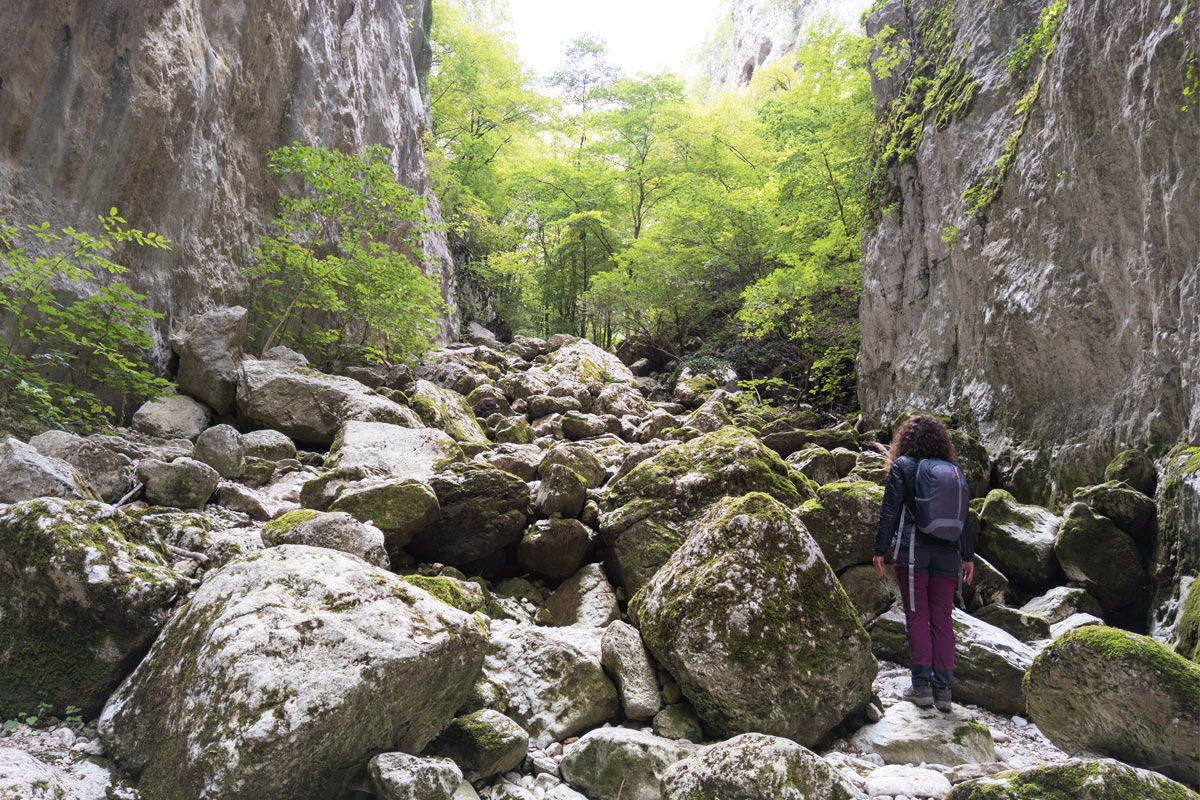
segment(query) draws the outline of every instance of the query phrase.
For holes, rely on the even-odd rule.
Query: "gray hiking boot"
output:
[[[940,711],[944,712],[948,712],[952,711],[952,690],[949,688],[932,688],[934,706]]]
[[[901,700],[906,700],[919,706],[926,707],[933,705],[934,701],[934,696],[932,687],[927,684],[911,684],[901,696]]]

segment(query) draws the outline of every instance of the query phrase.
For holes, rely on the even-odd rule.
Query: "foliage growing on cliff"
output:
[[[439,324],[438,317],[442,304],[437,284],[421,271],[419,237],[425,219],[423,198],[397,181],[389,149],[377,145],[355,154],[343,154],[320,147],[295,145],[269,152],[270,172],[285,183],[274,235],[263,238],[247,275],[252,285],[252,319],[258,327],[254,335],[264,351],[276,344],[289,344],[318,361],[340,358],[374,361],[409,359],[428,349]]]
[[[48,426],[79,422],[91,427],[112,420],[114,408],[119,422],[128,404],[152,398],[164,392],[167,382],[155,377],[144,357],[154,343],[149,328],[161,315],[142,306],[146,298],[116,278],[128,269],[112,259],[117,249],[131,246],[170,249],[169,241],[157,234],[132,229],[114,208],[98,217],[102,231],[93,234],[69,226],[56,233],[47,223],[18,227],[0,218],[0,308],[4,337],[0,358],[0,416],[7,422],[31,419]],[[39,241],[31,252],[25,243],[30,237]]]

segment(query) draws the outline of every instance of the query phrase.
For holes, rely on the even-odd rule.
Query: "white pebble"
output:
[[[1024,727],[1029,724],[1027,720],[1019,716],[1015,716],[1011,719],[1013,724],[1018,727]]]
[[[1011,738],[1007,733],[996,728],[989,728],[993,741],[999,743],[1009,742]]]

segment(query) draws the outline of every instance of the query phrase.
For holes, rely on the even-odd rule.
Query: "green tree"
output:
[[[0,313],[4,338],[0,356],[0,418],[15,425],[29,419],[48,426],[74,422],[92,426],[113,420],[113,405],[119,422],[128,406],[163,393],[167,382],[155,376],[144,358],[154,343],[149,327],[162,316],[142,305],[146,299],[119,279],[128,269],[112,259],[118,247],[138,246],[169,250],[169,241],[158,234],[132,229],[114,208],[99,218],[101,232],[93,234],[70,227],[54,232],[47,223],[18,227],[0,218]],[[37,254],[25,246],[28,238],[38,239]]]
[[[284,342],[319,360],[343,358],[385,362],[413,357],[430,348],[443,306],[436,282],[421,271],[419,238],[425,221],[423,198],[396,181],[390,150],[374,145],[357,154],[342,154],[324,148],[295,145],[269,152],[271,172],[291,190],[281,194],[279,215],[274,223],[276,234],[263,238],[254,264],[249,268],[257,336],[264,350]]]

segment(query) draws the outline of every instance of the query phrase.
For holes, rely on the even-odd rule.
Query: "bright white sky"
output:
[[[654,73],[667,67],[683,78],[686,56],[698,46],[717,20],[721,0],[509,0],[520,56],[523,62],[542,76],[547,76],[560,66],[565,48],[570,41],[587,32],[606,41],[610,62],[630,76],[639,72]]]

